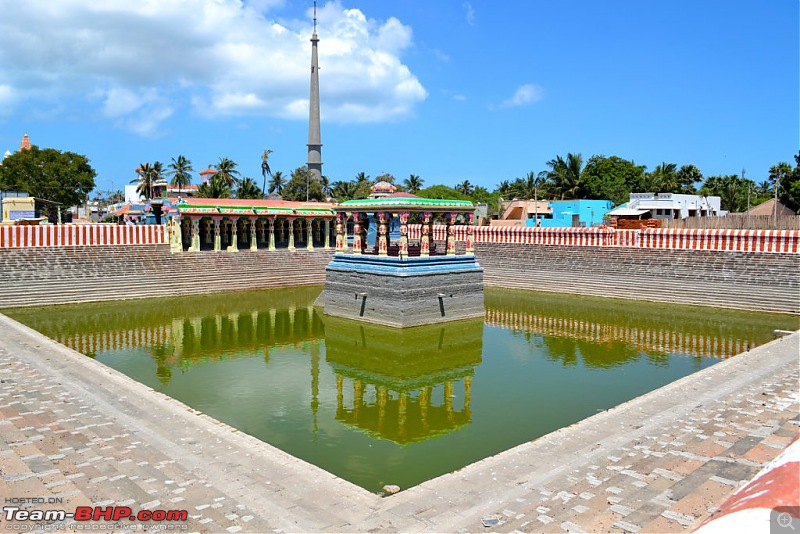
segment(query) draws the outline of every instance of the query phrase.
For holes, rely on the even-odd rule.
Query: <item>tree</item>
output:
[[[323,193],[326,198],[331,197],[332,189],[329,178],[325,175],[321,175],[320,179],[320,183]]]
[[[682,165],[677,172],[678,193],[685,194],[695,194],[697,191],[696,184],[703,181],[703,173],[694,165]]]
[[[276,193],[281,195],[286,184],[286,181],[281,171],[277,171],[271,175],[268,192],[269,194]]]
[[[231,160],[225,157],[221,157],[218,163],[213,166],[213,168],[218,171],[215,177],[221,180],[230,188],[231,188],[238,183],[238,177],[240,174],[238,170],[236,170],[237,164]]]
[[[747,204],[748,189],[755,189],[755,184],[750,180],[743,179],[736,174],[721,176],[711,176],[707,178],[700,189],[700,193],[706,196],[719,196],[721,200],[722,209],[731,212],[742,212],[746,210]]]
[[[626,160],[617,156],[594,155],[587,162],[583,172],[583,180],[587,199],[611,200],[614,205],[619,205],[629,200],[630,192],[640,191],[639,187],[642,182],[646,167],[637,165],[632,161]]]
[[[468,181],[470,180],[466,180],[459,184],[454,188],[459,192],[466,196],[468,196],[472,193],[473,189],[473,185]]]
[[[513,194],[510,182],[507,180],[502,180],[496,187],[495,192],[499,194],[500,196],[505,197],[511,196]]]
[[[418,191],[418,195],[423,198],[442,199],[465,200],[470,200],[470,198],[462,193],[451,187],[440,185],[434,185]]]
[[[540,191],[547,181],[547,173],[541,173],[537,174],[533,172],[529,172],[525,178],[518,178],[511,184],[510,189],[514,196],[521,199],[531,199],[538,200]]]
[[[296,168],[293,172],[290,179],[284,188],[282,194],[283,198],[287,200],[300,201],[311,200],[324,202],[325,198],[320,181],[316,179],[306,166]]]
[[[236,198],[245,199],[258,199],[262,198],[263,194],[262,190],[257,185],[253,179],[249,177],[246,177],[239,181],[236,191]]]
[[[191,174],[194,170],[191,165],[191,161],[181,155],[176,158],[172,157],[172,161],[169,165],[170,170],[166,174],[172,177],[171,184],[179,186],[179,195],[181,191],[181,188],[191,184],[192,179]]]
[[[379,175],[375,180],[376,183],[382,181],[392,184],[394,184],[396,179],[395,178],[391,173],[386,173]]]
[[[231,198],[232,194],[231,188],[224,180],[219,178],[218,175],[214,175],[209,181],[202,184],[198,187],[198,197],[205,198]]]
[[[769,178],[772,183],[777,185],[778,189],[777,193],[779,200],[791,209],[797,211],[800,207],[800,152],[795,157],[796,165],[794,169],[787,163],[783,162],[777,164],[770,168],[769,173]]]
[[[153,186],[156,181],[157,172],[150,163],[145,163],[136,168],[137,178],[131,181],[131,183],[138,183],[136,190],[136,192],[141,198],[142,196],[147,200],[153,198]]]
[[[404,180],[404,184],[406,188],[409,193],[416,194],[422,187],[424,180],[417,175],[411,173],[408,179]]]
[[[334,184],[332,195],[338,202],[342,202],[353,199],[357,189],[356,183],[353,181],[339,181]]]
[[[583,183],[582,179],[583,163],[581,154],[568,153],[566,159],[562,159],[560,155],[546,163],[551,169],[547,173],[547,178],[553,185],[554,193],[562,199],[569,198],[579,198],[583,196]]]
[[[268,159],[269,155],[274,151],[265,149],[262,155],[261,172],[262,170],[263,182],[262,191],[266,191],[266,177],[272,175],[271,170],[268,163]]]
[[[0,165],[0,190],[26,191],[31,196],[59,203],[63,212],[70,206],[84,203],[95,186],[96,172],[89,163],[89,159],[82,155],[71,152],[62,152],[55,149],[40,149],[34,145],[30,149],[22,150],[3,159]]]

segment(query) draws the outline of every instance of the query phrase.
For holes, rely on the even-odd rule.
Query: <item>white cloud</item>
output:
[[[462,6],[465,10],[467,23],[471,26],[475,26],[475,11],[471,3],[469,1],[462,3]]]
[[[311,12],[303,20],[276,22],[265,15],[285,0],[169,0],[141,0],[123,3],[116,0],[28,0],[6,4],[0,26],[0,106],[23,106],[26,101],[55,103],[84,98],[96,105],[95,112],[125,127],[150,136],[158,131],[158,124],[181,108],[190,107],[198,114],[207,117],[261,115],[306,120],[310,62]],[[412,114],[415,105],[428,96],[424,88],[399,57],[413,42],[412,30],[393,17],[384,22],[370,20],[358,9],[345,9],[339,0],[317,6],[322,120],[377,122],[402,119]]]
[[[519,87],[511,98],[502,102],[499,107],[502,108],[516,107],[536,102],[543,98],[543,90],[540,86],[532,84],[526,84]]]

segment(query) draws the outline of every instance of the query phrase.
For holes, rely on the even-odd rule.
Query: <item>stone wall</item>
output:
[[[800,314],[800,255],[753,252],[679,250],[608,247],[476,243],[476,254],[484,273],[485,285],[526,289],[765,311]],[[286,250],[227,253],[210,252],[170,254],[167,245],[137,245],[133,246],[114,246],[0,249],[0,307],[139,298],[234,290],[324,284],[326,267],[333,251]],[[459,253],[463,253],[463,244],[459,244]]]
[[[760,252],[678,250],[617,247],[575,247],[568,246],[476,243],[476,254],[484,271],[485,285],[643,300],[799,314],[800,310],[800,256],[793,254],[779,254]]]

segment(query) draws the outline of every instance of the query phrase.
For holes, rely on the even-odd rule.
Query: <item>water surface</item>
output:
[[[303,288],[10,310],[4,313],[87,355],[228,424],[370,490],[378,491],[387,483],[406,488],[576,422],[772,339],[773,329],[798,329],[797,317],[486,288],[486,319],[399,330],[323,316],[312,305],[322,288]]]

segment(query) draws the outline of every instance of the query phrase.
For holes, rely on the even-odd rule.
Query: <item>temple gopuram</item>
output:
[[[333,204],[318,202],[298,202],[277,200],[225,199],[186,198],[178,201],[176,206],[181,218],[170,225],[170,243],[172,252],[188,251],[195,252],[208,250],[234,252],[244,249],[249,250],[285,248],[291,250],[302,247],[311,250],[318,248],[329,249],[333,239],[334,217]]]
[[[334,257],[327,267],[325,289],[318,302],[323,305],[325,314],[396,327],[408,327],[483,316],[483,270],[475,259],[472,232],[474,221],[474,206],[470,201],[421,198],[406,194],[391,194],[374,198],[346,201],[333,207],[336,217],[336,247]],[[457,256],[454,227],[458,223],[468,225],[465,254]],[[433,221],[446,225],[445,250],[437,250],[432,239]],[[418,243],[409,241],[408,223],[421,224],[421,235]],[[370,225],[376,226],[372,244],[367,239]],[[397,235],[389,235],[394,222],[399,222]],[[348,226],[352,221],[352,245],[349,238]]]

